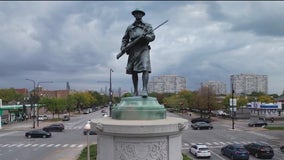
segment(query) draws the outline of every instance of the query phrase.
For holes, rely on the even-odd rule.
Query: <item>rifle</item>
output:
[[[156,27],[152,30],[150,30],[145,33],[139,37],[132,41],[128,43],[126,47],[122,50],[121,51],[121,52],[117,54],[116,58],[118,59],[130,49],[138,43],[138,41],[139,41],[148,34],[159,28],[161,26],[168,22],[168,20],[165,21]]]

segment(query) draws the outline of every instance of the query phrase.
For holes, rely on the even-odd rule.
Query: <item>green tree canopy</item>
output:
[[[18,94],[17,94],[15,89],[14,88],[11,88],[7,89],[0,89],[0,99],[2,99],[2,102],[4,105],[7,104],[12,101],[17,101],[22,102],[24,99],[24,95]]]

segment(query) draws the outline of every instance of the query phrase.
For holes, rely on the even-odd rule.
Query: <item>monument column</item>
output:
[[[97,159],[100,160],[170,160],[182,160],[181,141],[182,131],[188,128],[188,121],[185,119],[173,117],[166,117],[166,111],[163,105],[160,105],[156,99],[157,98],[150,97],[144,98],[137,96],[122,99],[121,103],[113,107],[113,117],[106,117],[101,119],[91,120],[92,127],[95,127],[97,131]]]

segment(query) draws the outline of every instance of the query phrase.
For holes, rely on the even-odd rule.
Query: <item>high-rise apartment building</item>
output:
[[[186,88],[186,80],[184,77],[173,75],[165,75],[161,76],[154,76],[150,82],[149,80],[148,87],[148,91],[149,93],[153,92],[162,93],[176,93],[182,90],[185,90]]]
[[[203,88],[204,87],[208,87],[213,90],[213,92],[217,95],[226,95],[226,84],[224,82],[218,81],[207,81],[209,82],[202,83]]]
[[[245,74],[240,74],[238,75],[231,75],[231,88],[232,86],[234,90],[236,95],[241,95],[241,94],[245,95],[250,94],[253,92],[262,92],[266,94],[267,94],[268,90],[268,79],[267,75],[263,75]]]

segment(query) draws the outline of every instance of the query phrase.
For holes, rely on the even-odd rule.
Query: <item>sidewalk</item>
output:
[[[1,128],[0,131],[3,130],[22,130],[37,129],[41,128],[48,125],[52,123],[52,122],[39,121],[39,127],[37,127],[37,121],[35,124],[35,128],[33,128],[33,120],[31,119],[28,120],[20,122],[15,122],[8,124],[2,126],[2,130]]]

